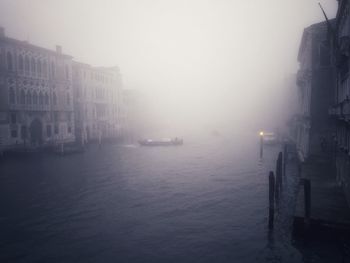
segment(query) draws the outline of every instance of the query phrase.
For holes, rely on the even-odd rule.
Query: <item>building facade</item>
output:
[[[83,143],[94,140],[109,139],[119,139],[122,135],[122,85],[120,73],[118,67],[105,68],[99,67],[93,67],[87,64],[77,62],[73,62],[73,83],[74,97],[75,119],[75,134],[79,142]]]
[[[58,45],[55,51],[39,47],[24,41],[21,41],[7,37],[3,28],[0,28],[0,148],[5,149],[15,147],[32,147],[53,145],[60,143],[71,142],[75,140],[74,129],[72,81],[72,57],[62,53],[62,48]]]
[[[331,63],[330,48],[328,34],[328,27],[326,22],[316,24],[312,25],[304,30],[299,50],[298,59],[300,64],[300,68],[297,74],[298,98],[298,111],[295,118],[296,132],[296,144],[300,159],[305,160],[311,155],[322,151],[322,143],[326,144],[331,141],[333,131],[328,112],[329,107],[332,103],[332,89],[334,82],[334,78],[333,69]]]
[[[336,74],[336,81],[334,86],[333,99],[333,104],[329,111],[335,122],[336,130],[335,142],[337,147],[335,152],[337,181],[342,185],[349,204],[350,204],[350,168],[349,164],[350,146],[350,78],[349,74],[350,60],[350,5],[348,0],[338,0],[338,9],[334,25],[332,29],[332,60]]]

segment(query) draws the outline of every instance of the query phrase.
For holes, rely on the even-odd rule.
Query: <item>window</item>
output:
[[[20,71],[23,71],[24,69],[24,65],[23,56],[20,54],[18,58],[18,66]]]
[[[69,93],[67,93],[67,105],[70,105],[70,101],[71,102]]]
[[[37,63],[37,67],[38,75],[41,76],[42,72],[42,65],[40,60],[38,60]]]
[[[13,87],[11,87],[9,91],[9,99],[10,103],[14,104],[15,102],[15,92]]]
[[[7,52],[7,68],[9,71],[13,71],[13,67],[12,54],[9,52]]]
[[[27,104],[30,105],[32,104],[32,95],[30,91],[28,91],[27,94]]]
[[[27,127],[23,125],[21,127],[21,138],[24,139],[27,137]]]
[[[28,73],[29,73],[30,69],[30,61],[28,56],[26,54],[25,59],[25,72]]]
[[[58,113],[59,112],[54,112],[54,121],[57,122],[58,120],[58,116],[59,118]]]
[[[71,126],[68,126],[68,133],[71,133],[72,131],[72,130]]]
[[[51,125],[47,125],[46,130],[47,137],[51,137],[52,133],[52,130]]]
[[[59,133],[59,129],[58,125],[55,125],[54,128],[54,133],[57,134]]]
[[[42,68],[43,75],[46,77],[47,77],[47,64],[46,60],[44,60]]]
[[[25,103],[25,92],[22,90],[21,89],[20,96],[20,102],[23,106]]]
[[[54,62],[51,62],[51,75],[52,77],[55,76],[55,66]]]
[[[16,124],[17,120],[17,118],[16,113],[11,113],[10,118],[11,118],[11,122],[12,124]]]
[[[45,104],[48,105],[49,105],[49,97],[47,93],[45,95]]]
[[[40,92],[39,95],[39,105],[43,105],[44,104],[44,100],[42,92]]]
[[[55,93],[53,93],[53,105],[57,105],[57,97]]]
[[[36,91],[34,91],[33,96],[33,103],[35,106],[38,102],[38,97]]]
[[[69,69],[67,65],[65,66],[66,78],[67,79],[69,79]]]
[[[18,135],[17,130],[11,130],[11,137],[13,138],[17,138]]]
[[[36,63],[34,58],[32,58],[31,61],[31,70],[32,74],[35,74],[36,72]]]

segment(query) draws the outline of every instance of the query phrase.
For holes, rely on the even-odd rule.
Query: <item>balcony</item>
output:
[[[15,104],[11,104],[9,107],[10,110],[23,111],[50,111],[50,106],[48,105],[31,105]]]

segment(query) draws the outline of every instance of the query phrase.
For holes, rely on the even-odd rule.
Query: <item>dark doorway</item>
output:
[[[36,119],[34,120],[33,120],[30,126],[31,139],[31,143],[35,145],[41,145],[42,143],[42,122],[40,120]]]

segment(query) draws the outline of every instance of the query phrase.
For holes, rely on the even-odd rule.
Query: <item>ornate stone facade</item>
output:
[[[73,104],[72,81],[72,57],[62,53],[62,48],[58,45],[55,51],[39,47],[26,42],[10,38],[5,36],[4,28],[0,28],[0,145],[2,148],[40,146],[53,145],[58,143],[75,141],[74,128]]]
[[[118,67],[107,68],[97,67],[93,67],[89,65],[77,62],[73,62],[73,84],[74,96],[76,137],[78,141],[83,143],[87,141],[103,139],[107,138],[112,139],[121,137],[122,115],[121,116],[122,94],[122,88],[120,72]]]

